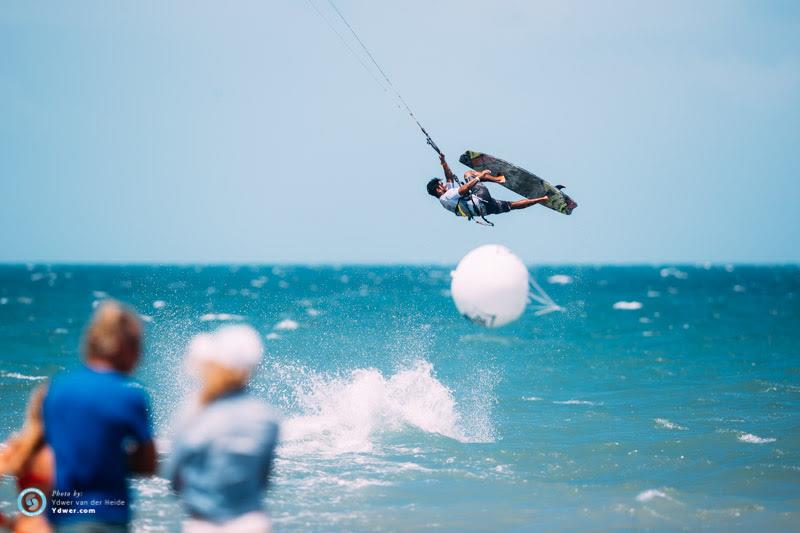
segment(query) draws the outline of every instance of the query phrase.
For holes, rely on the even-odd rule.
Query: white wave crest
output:
[[[637,301],[619,301],[614,303],[612,307],[616,310],[637,310],[642,308],[642,303]]]
[[[31,381],[35,381],[44,380],[48,378],[44,376],[27,375],[16,372],[12,372],[0,371],[0,377],[22,380]]]
[[[299,322],[289,319],[284,319],[275,325],[274,328],[276,330],[296,330],[299,326]]]
[[[548,277],[546,281],[550,284],[565,285],[569,284],[573,282],[573,277],[568,275],[562,274],[556,274]]]
[[[653,420],[657,426],[667,429],[684,431],[689,429],[685,427],[675,423],[663,418],[657,418]]]
[[[644,503],[654,500],[655,498],[659,498],[666,499],[672,501],[676,501],[664,492],[660,490],[654,489],[648,489],[638,494],[635,499],[639,502]]]
[[[413,366],[387,377],[378,370],[370,368],[354,370],[347,377],[335,378],[308,375],[294,390],[300,413],[287,418],[282,427],[281,455],[288,457],[313,453],[332,455],[369,452],[373,449],[376,435],[411,428],[451,438],[461,442],[492,442],[491,428],[480,428],[476,431],[466,431],[452,392],[435,377],[432,365],[425,361],[419,361]]]
[[[743,433],[739,435],[738,440],[742,442],[753,444],[763,444],[775,442],[777,440],[774,438],[764,438],[748,433]]]
[[[227,321],[242,320],[245,318],[239,315],[225,313],[209,313],[201,316],[200,319],[202,321]]]
[[[688,278],[688,273],[685,272],[673,267],[669,267],[660,269],[660,276],[663,278],[674,277],[674,278],[683,280]]]

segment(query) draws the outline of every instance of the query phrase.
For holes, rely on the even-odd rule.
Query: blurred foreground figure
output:
[[[56,473],[53,495],[48,508],[48,517],[59,533],[85,533],[128,532],[130,519],[130,494],[127,479],[130,473],[152,475],[156,467],[156,455],[148,413],[148,404],[144,391],[127,377],[139,362],[142,330],[137,315],[131,310],[114,301],[106,301],[98,307],[85,334],[84,347],[85,364],[79,369],[55,377],[49,387],[44,404],[45,436],[55,455]]]
[[[11,436],[0,451],[0,475],[16,476],[18,489],[21,492],[27,489],[37,489],[47,496],[52,492],[53,466],[52,450],[45,444],[42,411],[43,398],[46,392],[46,385],[41,385],[33,391],[29,402],[23,427],[19,432]],[[5,522],[0,519],[0,528],[6,527],[15,533],[49,533],[51,529],[45,515],[29,516],[20,513],[16,517]],[[46,504],[35,498],[24,503],[26,511],[35,513],[40,505]]]
[[[185,533],[266,533],[271,531],[271,523],[264,509],[263,498],[270,474],[278,430],[278,420],[272,409],[264,402],[246,393],[246,386],[263,353],[263,346],[255,330],[247,326],[227,326],[212,334],[199,334],[191,341],[186,354],[187,369],[200,376],[201,388],[197,403],[180,423],[164,474],[180,497],[189,516],[183,527]]]

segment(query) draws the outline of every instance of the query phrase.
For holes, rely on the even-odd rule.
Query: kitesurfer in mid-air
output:
[[[507,201],[494,199],[487,188],[482,182],[488,181],[500,184],[504,183],[506,178],[502,175],[494,176],[488,169],[480,172],[471,170],[464,173],[465,184],[459,185],[456,181],[456,177],[447,164],[444,154],[440,154],[440,161],[444,171],[446,183],[437,178],[431,179],[427,184],[427,190],[429,194],[439,199],[443,207],[459,216],[470,218],[505,213],[512,210],[523,209],[548,200],[548,195],[537,198],[527,198],[511,202]]]

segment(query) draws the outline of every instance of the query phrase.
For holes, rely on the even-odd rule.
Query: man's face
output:
[[[441,182],[439,182],[436,189],[438,195],[440,196],[445,193],[447,189],[446,189],[445,185]]]

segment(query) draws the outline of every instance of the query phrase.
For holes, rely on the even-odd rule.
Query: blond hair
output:
[[[141,341],[141,326],[138,316],[133,310],[114,300],[107,300],[98,306],[86,331],[84,342],[84,352],[88,358],[113,360],[119,353],[127,349],[139,350]]]
[[[201,373],[202,387],[200,395],[200,399],[201,403],[206,404],[210,403],[217,398],[225,394],[233,391],[242,389],[248,382],[250,375],[249,370],[237,369],[233,369],[212,361],[204,361],[202,365]]]

